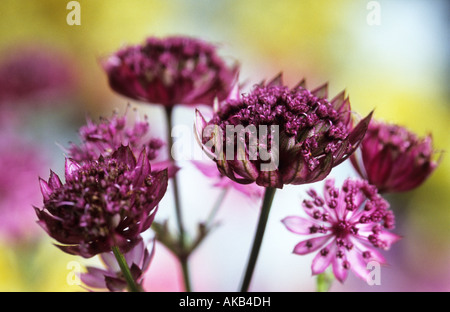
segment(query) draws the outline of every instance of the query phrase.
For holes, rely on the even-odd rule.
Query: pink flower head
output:
[[[35,99],[42,98],[46,99],[65,94],[73,87],[74,81],[74,74],[73,69],[65,56],[60,55],[53,50],[36,47],[29,47],[12,50],[0,66],[0,101],[13,101]]]
[[[112,89],[118,93],[130,98],[150,103],[161,104],[171,107],[177,104],[191,105],[200,104],[212,105],[214,98],[225,99],[237,74],[237,66],[229,69],[224,62],[216,53],[216,47],[202,40],[186,37],[178,37],[159,38],[150,37],[141,45],[125,47],[109,57],[104,61],[103,66],[108,76],[109,83]]]
[[[213,186],[224,189],[231,188],[251,198],[253,197],[260,198],[263,194],[263,188],[254,183],[246,185],[235,182],[229,179],[220,173],[217,169],[217,167],[214,162],[210,161],[208,162],[192,161],[199,171],[209,178],[213,181]]]
[[[80,277],[81,281],[92,291],[104,290],[115,291],[122,291],[126,289],[127,285],[120,268],[114,255],[112,252],[101,253],[100,256],[101,260],[105,266],[105,269],[88,266],[86,273],[82,273]],[[136,284],[142,287],[143,280],[143,276],[148,269],[154,255],[154,249],[155,245],[153,241],[151,252],[149,252],[145,245],[143,240],[141,239],[131,250],[124,254],[124,257]]]
[[[370,122],[368,130],[360,146],[360,151],[351,155],[351,161],[354,167],[362,178],[366,179],[372,184],[376,186],[380,192],[401,192],[410,190],[420,185],[427,179],[437,166],[437,162],[433,161],[433,155],[432,140],[431,135],[420,139],[413,133],[405,128],[397,125],[389,124],[377,121]]]
[[[172,177],[178,169],[169,160],[160,160],[159,154],[160,150],[165,144],[161,139],[150,136],[150,127],[146,115],[142,121],[136,111],[134,123],[127,120],[127,111],[123,116],[119,117],[115,112],[111,119],[102,118],[100,123],[95,124],[89,118],[86,125],[80,127],[79,134],[82,143],[78,145],[71,143],[68,153],[70,158],[79,163],[82,163],[97,159],[101,155],[105,157],[111,156],[113,152],[121,146],[129,146],[133,153],[137,155],[144,147],[146,149],[147,157],[151,161],[153,170],[162,170],[168,167],[169,176]]]
[[[81,165],[70,159],[66,159],[65,170],[65,184],[62,183],[57,175],[51,171],[49,181],[39,180],[44,204],[43,209],[35,208],[41,226],[48,234],[62,245],[56,245],[61,249],[70,254],[78,255],[88,258],[100,253],[109,252],[113,246],[118,246],[124,254],[132,249],[140,240],[140,234],[151,226],[157,210],[157,205],[166,192],[168,179],[166,170],[153,173],[144,148],[137,161],[130,148],[122,146],[113,153],[111,157],[105,158],[101,155],[98,160],[87,162]]]
[[[312,189],[308,193],[310,198],[303,201],[303,209],[307,217],[289,216],[282,220],[287,229],[295,234],[304,235],[309,237],[296,245],[293,252],[299,255],[303,255],[318,251],[311,265],[313,275],[323,273],[328,266],[332,266],[335,277],[341,282],[345,280],[350,269],[360,278],[367,280],[369,273],[367,266],[368,262],[375,261],[383,265],[387,261],[377,249],[389,249],[392,244],[399,240],[399,236],[388,231],[394,228],[395,219],[387,201],[378,194],[376,188],[364,180],[347,179],[340,190],[335,187],[333,179],[328,179],[325,183],[323,198]]]
[[[250,93],[240,96],[237,88],[229,95],[228,99],[220,104],[209,122],[197,111],[196,126],[197,139],[208,156],[215,161],[220,172],[235,182],[246,184],[255,182],[260,186],[281,188],[286,184],[304,184],[322,180],[330,173],[331,169],[344,161],[357,147],[364,135],[371,117],[371,113],[353,128],[349,101],[342,92],[329,102],[327,98],[327,84],[311,91],[305,88],[303,81],[291,89],[283,85],[280,75],[267,84],[256,85]]]
[[[30,206],[39,202],[41,196],[39,190],[35,182],[35,178],[44,168],[45,160],[38,148],[25,140],[14,131],[6,129],[0,129],[0,237],[10,244],[22,243],[38,237],[39,229],[35,222],[35,215]]]

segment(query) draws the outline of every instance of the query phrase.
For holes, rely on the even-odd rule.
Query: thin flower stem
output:
[[[332,284],[334,279],[332,275],[325,272],[318,275],[317,276],[317,282],[316,286],[317,288],[317,292],[328,292]]]
[[[276,189],[272,187],[266,187],[264,197],[261,210],[257,228],[253,243],[253,245],[250,256],[245,273],[244,279],[241,288],[241,292],[247,292],[252,278],[253,273],[257,260],[259,252],[262,242],[267,222],[272,204]]]
[[[124,256],[120,251],[118,247],[113,245],[112,250],[126,281],[130,292],[140,292],[141,288],[137,285],[133,278],[128,265]]]
[[[180,248],[183,253],[186,249],[186,235],[182,216],[182,212],[179,195],[179,188],[178,184],[177,175],[175,174],[172,178],[172,183],[174,192],[175,208],[179,234],[179,242]],[[172,129],[173,109],[172,107],[166,107],[165,110],[167,122],[168,153],[172,163],[175,163],[171,150],[173,143],[173,141],[171,133]],[[186,292],[191,292],[191,287],[189,270],[188,265],[188,256],[184,257],[185,256],[181,257],[178,255],[179,260],[182,268],[184,284]]]
[[[227,194],[229,189],[229,187],[227,187],[223,189],[216,200],[213,207],[212,208],[206,221],[205,222],[205,228],[206,226],[207,230],[213,221]]]

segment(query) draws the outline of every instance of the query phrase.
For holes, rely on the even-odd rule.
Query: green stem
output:
[[[179,243],[182,254],[186,249],[186,234],[183,221],[181,205],[179,195],[179,186],[176,173],[172,178],[172,182],[174,193],[175,209],[178,228],[179,234]],[[167,128],[168,150],[169,157],[173,164],[175,164],[175,161],[171,152],[171,149],[173,145],[173,141],[171,133],[172,129],[173,107],[166,107],[165,110],[167,122]],[[179,260],[182,268],[184,284],[186,292],[191,292],[190,276],[189,272],[187,255],[186,257],[178,255]]]
[[[113,252],[126,281],[130,292],[140,292],[141,290],[139,286],[136,283],[130,271],[129,267],[123,254],[122,254],[117,246],[113,246],[112,249]]]
[[[333,278],[332,274],[329,274],[325,272],[318,275],[317,276],[317,292],[328,292],[331,286],[334,279]]]
[[[229,188],[230,187],[225,187],[219,195],[215,202],[213,207],[212,208],[206,221],[205,222],[205,228],[208,229],[213,221],[218,211],[221,206],[224,199],[228,192]]]
[[[247,292],[252,278],[253,273],[257,260],[259,252],[262,242],[267,222],[272,204],[276,189],[272,187],[266,187],[264,197],[261,210],[257,228],[253,243],[253,245],[250,256],[245,273],[243,282],[241,288],[241,292]]]

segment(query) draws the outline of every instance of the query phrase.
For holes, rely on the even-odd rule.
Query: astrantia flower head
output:
[[[113,252],[101,253],[100,258],[106,269],[101,269],[96,267],[88,266],[86,273],[82,273],[80,277],[81,281],[86,285],[89,290],[96,291],[102,290],[117,291],[122,291],[126,289],[127,285]],[[124,257],[129,267],[132,276],[136,284],[142,287],[143,277],[149,266],[154,255],[155,245],[153,241],[151,252],[149,252],[142,238],[131,250],[124,254]]]
[[[366,281],[369,274],[367,263],[371,261],[376,261],[381,264],[386,263],[385,258],[377,249],[387,249],[401,237],[390,232],[394,227],[394,216],[387,201],[378,194],[376,188],[364,180],[347,179],[340,190],[334,186],[334,180],[330,179],[325,182],[323,197],[319,195],[312,188],[308,193],[310,199],[303,200],[303,207],[306,217],[290,216],[282,220],[287,229],[294,233],[309,237],[296,245],[293,252],[299,255],[303,255],[318,251],[311,265],[313,275],[323,273],[328,266],[332,266],[334,275],[339,281],[344,282],[350,269],[359,277]]]
[[[364,135],[371,117],[371,113],[353,128],[349,99],[342,92],[330,101],[327,98],[327,84],[313,91],[306,89],[303,81],[292,89],[284,86],[280,75],[267,84],[256,85],[250,93],[240,96],[237,88],[217,107],[214,115],[208,123],[197,110],[196,127],[197,137],[207,155],[216,161],[219,171],[234,181],[245,184],[255,182],[260,186],[282,188],[284,184],[300,184],[316,182],[325,178],[333,167],[344,161],[357,147]]]
[[[80,128],[79,133],[81,144],[79,145],[72,143],[67,151],[70,158],[79,163],[82,163],[96,159],[100,156],[109,157],[117,149],[123,145],[128,146],[136,156],[144,148],[146,149],[147,157],[152,163],[152,170],[160,170],[168,168],[170,177],[178,170],[169,160],[159,160],[160,150],[166,144],[162,140],[151,136],[150,131],[150,126],[145,115],[143,121],[135,110],[135,115],[134,122],[130,122],[127,115],[128,109],[123,116],[118,116],[116,111],[110,119],[102,118],[100,123],[96,124],[89,119],[87,120],[87,124]]]
[[[57,246],[65,252],[86,257],[91,257],[97,254],[111,251],[113,246],[118,246],[124,254],[135,246],[140,240],[140,234],[151,226],[157,209],[157,205],[165,193],[168,181],[167,170],[160,171],[156,173],[151,172],[150,164],[144,148],[137,161],[130,148],[122,146],[106,159],[102,156],[96,161],[87,162],[81,165],[70,159],[66,159],[65,170],[65,185],[61,182],[58,176],[52,172],[48,181],[40,180],[40,184],[44,205],[43,209],[35,208],[40,224],[47,233],[61,244]]]
[[[360,146],[360,150],[352,155],[351,160],[354,167],[360,175],[378,188],[380,192],[401,192],[410,190],[422,184],[437,167],[437,162],[433,160],[434,153],[432,145],[432,140],[431,136],[420,138],[406,128],[397,125],[384,123],[377,121],[372,121],[369,125],[368,130]]]
[[[65,57],[50,49],[45,49],[37,46],[11,50],[0,66],[0,101],[16,102],[20,100],[31,100],[30,104],[36,103],[36,99],[47,99],[60,95],[66,95],[69,90],[74,87],[74,72],[72,66]]]
[[[1,240],[11,244],[21,243],[39,237],[39,228],[35,223],[35,216],[32,209],[30,209],[30,205],[39,203],[41,196],[35,182],[36,173],[44,171],[45,158],[37,147],[26,140],[15,131],[1,127],[0,132],[0,236]]]
[[[105,60],[103,65],[108,77],[111,88],[120,94],[136,100],[163,105],[171,107],[177,104],[191,105],[200,104],[212,105],[214,98],[224,99],[229,92],[237,74],[237,67],[229,68],[216,52],[216,46],[201,40],[187,37],[173,37],[161,38],[149,37],[143,45],[127,46]]]

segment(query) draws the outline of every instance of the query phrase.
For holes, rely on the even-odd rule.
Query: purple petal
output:
[[[206,120],[198,109],[196,109],[195,112],[195,120],[194,125],[195,133],[196,133],[200,144],[202,144],[203,132],[207,124]]]
[[[53,191],[52,189],[46,181],[41,178],[39,178],[40,189],[43,196],[44,201],[45,201],[49,200],[50,196],[51,195]]]
[[[389,146],[386,146],[377,154],[371,162],[370,166],[368,166],[367,171],[368,176],[370,179],[370,183],[376,185],[383,185],[387,180],[392,170],[393,161],[392,156],[391,150]]]
[[[100,258],[101,260],[108,269],[108,271],[115,272],[121,271],[120,270],[120,268],[114,255],[112,252],[101,253]]]
[[[324,84],[315,89],[311,91],[312,94],[320,98],[327,98],[328,96],[328,83],[324,83]]]
[[[73,179],[74,178],[74,174],[81,168],[81,166],[73,160],[69,158],[66,158],[65,165],[65,177],[66,181],[69,181]]]
[[[345,258],[333,257],[332,266],[333,264],[333,274],[335,275],[336,279],[342,283],[344,282],[348,275],[348,273],[349,269],[344,268],[344,264]]]
[[[62,184],[58,175],[56,174],[51,170],[50,171],[50,175],[49,179],[48,184],[52,190],[54,190],[59,188],[63,185]]]
[[[322,247],[332,236],[331,233],[330,235],[322,236],[314,238],[308,239],[297,244],[294,248],[293,253],[300,255],[304,255],[315,251]]]
[[[298,82],[293,89],[296,89],[300,87],[305,88],[306,88],[306,81],[304,77],[303,79]]]
[[[143,184],[146,178],[150,175],[151,171],[151,168],[149,160],[147,156],[147,153],[145,148],[143,148],[138,159],[137,164],[134,171],[135,177],[133,183],[134,185],[139,186]]]
[[[102,269],[91,267],[87,267],[87,273],[82,273],[80,276],[81,281],[86,285],[93,288],[106,288],[105,279],[105,275],[110,274],[109,272]]]
[[[383,249],[388,250],[392,244],[396,242],[402,238],[401,236],[395,234],[388,231],[383,230],[378,233],[378,239],[383,242],[383,243],[387,246]]]
[[[124,290],[127,286],[127,284],[124,280],[116,278],[110,277],[105,277],[105,281],[107,289],[113,292],[120,291]]]
[[[281,178],[281,175],[278,169],[277,170],[267,171],[261,171],[256,181],[257,184],[264,187],[268,187],[283,188],[283,182]],[[250,180],[249,179],[250,183],[254,181]]]
[[[136,166],[136,159],[130,147],[128,146],[123,146],[123,145],[120,147],[113,153],[112,158],[116,158],[117,160],[118,161],[127,164],[129,168],[134,169]]]
[[[258,178],[259,172],[255,164],[254,164],[249,160],[249,156],[245,151],[239,152],[239,150],[243,150],[242,149],[238,149],[238,150],[239,156],[238,154],[237,160],[232,161],[234,171],[239,175],[244,178],[249,179],[254,181]]]
[[[359,145],[359,144],[364,137],[368,128],[371,119],[373,114],[372,110],[365,118],[360,121],[350,133],[348,137],[349,142],[352,147],[352,150],[348,153],[351,154]]]
[[[267,86],[269,87],[276,86],[281,86],[283,85],[283,81],[282,74],[280,71],[280,73],[269,82],[268,82]]]

